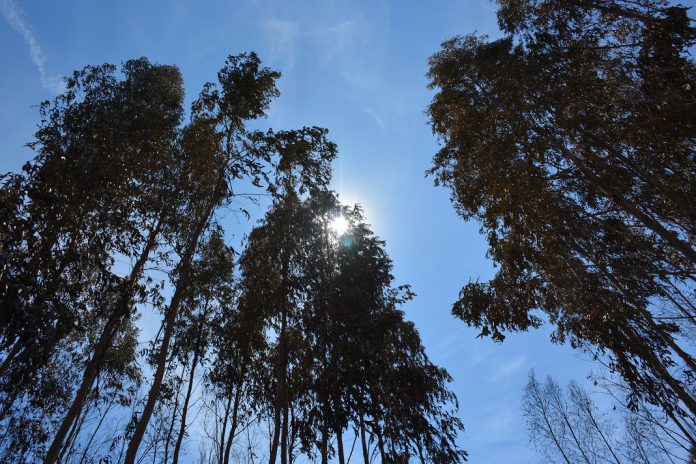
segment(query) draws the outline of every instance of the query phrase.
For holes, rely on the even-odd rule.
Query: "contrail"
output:
[[[22,17],[21,11],[13,0],[0,0],[0,9],[3,15],[12,28],[16,30],[23,38],[29,47],[30,57],[38,72],[42,86],[53,93],[61,93],[64,89],[64,83],[61,77],[57,76],[49,76],[46,71],[45,62],[45,57],[38,41],[27,24]]]

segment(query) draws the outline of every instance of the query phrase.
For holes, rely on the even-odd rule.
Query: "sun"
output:
[[[330,228],[339,236],[345,233],[349,226],[349,222],[342,216],[338,216],[332,220],[330,224]]]

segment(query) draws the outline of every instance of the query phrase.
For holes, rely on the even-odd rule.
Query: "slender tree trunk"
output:
[[[240,405],[241,395],[240,393],[242,388],[240,384],[239,388],[235,394],[232,421],[227,442],[225,449],[224,458],[223,464],[227,464],[229,463],[231,448],[236,433],[236,429],[238,425],[238,410]]]
[[[71,430],[66,439],[65,444],[62,448],[59,453],[58,462],[62,462],[67,452],[69,452],[73,445],[77,435],[81,429],[83,425],[86,418],[86,411],[82,411],[73,425]]]
[[[360,413],[360,435],[362,451],[363,456],[364,464],[369,464],[369,450],[367,445],[365,427],[364,419],[364,415],[362,411]]]
[[[290,425],[291,423],[290,430],[291,430],[290,435],[290,440],[288,456],[288,464],[294,464],[296,455],[294,455],[295,445],[297,438],[297,429],[292,425],[296,422],[294,420],[295,418],[293,409],[290,409]]]
[[[355,449],[355,446],[357,442],[359,434],[357,429],[353,428],[354,435],[354,439],[346,462],[349,464],[351,460],[353,453]]]
[[[328,464],[328,438],[329,433],[328,432],[328,427],[326,424],[326,419],[322,419],[321,438],[321,444],[320,448],[321,456],[321,464]]]
[[[692,357],[682,349],[674,340],[671,334],[667,333],[655,323],[654,319],[651,313],[644,308],[634,306],[635,310],[642,316],[642,320],[637,323],[643,326],[643,330],[653,330],[658,336],[664,342],[677,353],[692,370],[696,372],[696,363]],[[670,385],[680,398],[689,408],[692,414],[696,416],[696,403],[692,397],[682,389],[678,381],[675,380],[669,372],[648,348],[646,351],[648,359],[647,363],[656,374]],[[592,258],[589,258],[591,262],[614,287],[618,292],[625,293],[624,289],[616,280],[606,267]],[[636,335],[631,328],[630,333],[624,332],[626,336],[640,346],[642,338]],[[576,243],[587,257],[592,256],[585,249]],[[657,372],[653,367],[658,367]],[[662,377],[666,375],[668,378]]]
[[[232,396],[230,395],[227,400],[224,411],[224,416],[221,431],[219,436],[220,438],[219,446],[217,451],[218,453],[218,464],[224,464],[224,458],[227,430],[227,425],[232,405]]]
[[[287,389],[285,389],[286,391],[283,396],[283,415],[281,437],[281,464],[287,464],[288,452],[288,425],[289,417],[288,410],[289,412]]]
[[[381,430],[377,426],[375,431],[377,435],[378,441],[378,447],[380,452],[381,462],[383,463],[387,462],[386,457],[386,455],[384,449],[384,444],[383,442]]]
[[[118,307],[112,311],[99,339],[94,349],[94,354],[92,358],[87,364],[82,380],[75,397],[54,438],[44,460],[44,464],[54,464],[71,425],[79,414],[90,391],[93,383],[101,369],[101,365],[122,320],[128,313],[133,290],[142,273],[151,252],[155,247],[158,236],[164,219],[160,217],[156,226],[150,233],[146,244],[131,272],[122,294],[119,299]]]
[[[654,354],[650,348],[643,349],[644,353],[641,358],[656,377],[664,381],[684,404],[689,410],[691,417],[696,417],[696,400],[685,390],[680,382],[674,378],[658,357]],[[640,346],[641,344],[641,337],[637,336],[629,326],[629,331],[624,331],[623,336],[627,338],[630,342]]]
[[[211,217],[217,198],[221,191],[224,172],[221,168],[213,196],[209,199],[205,210],[198,219],[180,262],[179,277],[174,294],[170,302],[165,321],[165,328],[161,346],[158,354],[156,371],[146,403],[133,435],[129,442],[124,461],[125,464],[134,464],[138,449],[143,438],[148,424],[154,410],[155,405],[162,383],[169,350],[169,344],[174,330],[174,326],[185,291],[188,290],[191,264],[200,239]]]
[[[178,461],[181,447],[185,433],[187,414],[195,377],[195,370],[199,360],[202,342],[203,331],[206,324],[210,301],[206,298],[205,304],[202,313],[200,313],[200,318],[197,329],[196,340],[194,344],[194,356],[192,360],[187,391],[182,411],[182,416],[180,430],[175,447],[173,457],[173,464],[178,464]]]
[[[691,311],[690,313],[688,312],[685,314],[689,314],[693,317],[696,313],[696,305],[693,304],[689,297],[684,294],[670,279],[666,279],[666,281],[670,286],[681,298],[689,307]]]
[[[696,417],[696,401],[689,393],[685,391],[680,382],[676,380],[654,355],[650,355],[647,361],[653,371],[670,386],[677,396],[685,405],[689,410],[692,417]]]
[[[287,319],[285,310],[283,310],[281,325],[281,330],[279,342],[280,348],[279,356],[278,377],[274,416],[274,427],[273,440],[269,460],[269,464],[275,464],[280,441],[281,429],[281,413],[284,408],[284,403],[283,396],[285,389],[287,354],[285,349],[286,329]]]
[[[665,410],[666,414],[676,425],[691,445],[692,449],[696,448],[696,440],[681,422],[674,414],[672,410]],[[664,430],[664,426],[659,422],[657,422],[658,426]],[[654,419],[651,418],[651,421],[655,422]]]
[[[682,315],[682,317],[690,322],[696,326],[696,317],[671,295],[669,291],[663,289],[662,293],[679,311]]]
[[[591,407],[586,403],[581,403],[581,406],[585,411],[590,419],[592,425],[599,435],[616,464],[621,464],[620,460],[616,455],[611,444],[609,442],[602,429],[596,420]]]
[[[693,357],[684,351],[675,341],[671,334],[667,333],[662,328],[657,325],[651,315],[646,310],[645,312],[649,314],[645,314],[646,321],[657,333],[660,338],[685,362],[692,372],[696,372],[696,363]]]
[[[279,399],[279,393],[277,390],[276,394],[276,398],[274,410],[274,425],[272,442],[270,450],[269,459],[269,464],[275,464],[277,456],[278,448],[280,439],[281,419],[281,403]],[[278,385],[276,389],[279,389]]]
[[[97,425],[91,435],[90,438],[85,446],[79,462],[78,464],[83,464],[86,458],[89,449],[101,426],[109,412],[114,403],[113,399],[109,404],[107,408],[102,415]]]
[[[164,459],[163,464],[167,464],[169,461],[169,449],[172,437],[177,413],[179,402],[179,397],[181,392],[181,388],[183,384],[183,377],[185,373],[185,365],[182,369],[182,374],[180,379],[177,383],[177,388],[173,410],[172,415],[164,445]]]
[[[561,417],[562,417],[565,424],[567,426],[571,436],[586,464],[591,464],[591,463],[584,450],[583,447],[576,434],[573,426],[570,422],[567,414],[561,403],[563,400],[560,398],[555,398],[557,405],[557,410]]]
[[[610,156],[615,158],[635,175],[639,177],[649,185],[660,192],[671,200],[675,206],[682,209],[689,217],[692,221],[696,221],[696,211],[690,204],[691,199],[680,194],[682,192],[674,192],[665,188],[663,182],[656,178],[619,150],[615,149],[610,142],[589,131],[579,128],[582,133],[604,148],[608,152]]]
[[[538,401],[540,409],[542,409],[544,421],[551,437],[556,447],[562,456],[566,464],[572,464],[565,452],[558,438],[554,432],[553,427],[549,420],[547,408],[544,404],[543,399],[539,396],[539,392],[537,390],[534,398]],[[539,387],[535,386],[535,390]]]
[[[287,359],[288,355],[287,350],[287,305],[283,300],[281,311],[281,326],[279,338],[279,351],[278,380],[276,386],[276,393],[274,417],[274,426],[273,439],[269,459],[269,464],[275,464],[280,440],[281,430],[281,413],[285,406],[285,401],[287,401]],[[287,298],[287,283],[288,257],[284,256],[281,270],[282,274],[282,299]],[[285,452],[282,452],[281,460],[284,460]]]
[[[21,391],[19,389],[15,389],[11,394],[10,398],[3,402],[3,408],[0,414],[0,420],[4,419],[10,412],[14,403],[19,395]]]
[[[174,450],[172,462],[174,464],[178,464],[179,456],[186,428],[186,421],[189,403],[192,393],[196,367],[198,362],[199,354],[198,349],[196,349],[194,355],[191,366],[187,391],[182,409],[181,425]],[[199,332],[199,338],[200,336],[200,330]]]
[[[343,443],[343,439],[342,432],[340,428],[337,428],[336,432],[338,456],[339,464],[345,464],[344,448]]]

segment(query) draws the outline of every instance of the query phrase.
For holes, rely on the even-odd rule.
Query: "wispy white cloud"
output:
[[[506,407],[494,410],[491,415],[486,418],[481,425],[481,428],[486,431],[485,435],[489,436],[495,442],[510,436],[518,424],[519,414],[510,410],[510,408]]]
[[[522,368],[527,365],[527,360],[526,356],[519,356],[508,360],[502,361],[498,364],[496,366],[490,377],[489,381],[498,381],[503,379],[515,373]]]
[[[13,0],[0,0],[0,9],[3,15],[12,28],[16,30],[23,38],[29,48],[31,59],[35,66],[38,72],[42,86],[53,93],[60,93],[64,88],[64,83],[61,77],[56,75],[49,75],[46,69],[46,59],[39,42],[22,16],[21,11]]]
[[[283,60],[287,66],[292,66],[299,45],[308,46],[316,53],[316,61],[323,66],[327,65],[353,44],[360,41],[367,31],[365,20],[361,17],[357,17],[337,22],[331,25],[311,26],[301,25],[299,21],[295,21],[273,18],[268,19],[261,23],[261,27],[271,45],[271,60]]]
[[[363,109],[364,114],[365,113],[375,120],[375,121],[379,126],[382,130],[385,130],[386,128],[385,124],[382,118],[372,109],[368,107],[364,108]]]
[[[295,49],[295,44],[300,34],[298,22],[272,18],[267,20],[262,24],[262,28],[269,39],[271,44],[271,61],[276,61],[280,59],[284,60],[288,66],[291,66],[294,59]]]
[[[356,17],[351,19],[342,21],[331,26],[318,28],[308,31],[307,35],[312,36],[317,39],[317,42],[320,46],[320,58],[323,65],[326,65],[350,45],[361,41],[367,35],[367,26],[363,17]]]
[[[466,329],[465,327],[460,327],[453,333],[443,339],[442,338],[428,349],[429,354],[433,357],[444,359],[463,348],[465,346],[462,342],[462,335]]]

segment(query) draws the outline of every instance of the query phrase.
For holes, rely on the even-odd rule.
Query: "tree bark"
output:
[[[378,426],[375,431],[377,435],[378,441],[378,447],[380,452],[381,462],[383,463],[387,462],[386,457],[386,455],[384,449],[384,443],[382,438],[382,434]]]
[[[289,408],[288,406],[289,402],[288,397],[287,388],[285,388],[283,399],[283,415],[281,437],[281,464],[287,464],[288,456],[288,434]]]
[[[224,464],[224,457],[227,432],[227,425],[229,418],[230,412],[232,405],[232,396],[229,396],[224,410],[224,415],[222,423],[222,428],[219,437],[219,444],[217,452],[218,454],[218,464]]]
[[[686,391],[684,389],[679,381],[674,378],[671,374],[654,355],[650,355],[647,360],[652,370],[658,374],[660,378],[664,380],[668,384],[678,397],[685,405],[689,410],[692,417],[696,417],[696,400]]]
[[[182,415],[180,428],[174,450],[172,461],[173,464],[177,464],[179,459],[180,450],[182,445],[186,427],[186,420],[190,399],[192,394],[195,371],[199,356],[198,349],[196,349],[192,362],[192,366],[191,366],[187,391],[182,409]]]
[[[324,418],[322,422],[321,435],[321,444],[320,448],[321,456],[321,464],[328,464],[328,427],[326,424],[326,419]]]
[[[5,372],[16,355],[19,351],[21,347],[21,343],[19,341],[15,341],[15,342],[0,366],[0,377],[4,376]]]
[[[338,456],[339,464],[345,464],[344,448],[343,443],[343,439],[342,432],[339,427],[336,431],[337,443]]]
[[[177,382],[177,388],[173,410],[171,419],[164,445],[164,459],[163,463],[167,464],[169,460],[169,448],[174,428],[179,402],[179,396],[181,392],[181,388],[183,384],[183,377],[185,373],[185,365],[182,369],[182,373],[179,382]]]
[[[86,418],[86,411],[81,411],[81,413],[74,422],[71,430],[67,437],[64,445],[59,453],[58,462],[63,462],[64,457],[70,450],[74,444],[74,441],[79,433],[83,425]]]
[[[210,303],[208,298],[206,300],[205,305],[201,314],[197,330],[196,340],[194,344],[194,356],[192,360],[187,391],[182,410],[182,415],[180,431],[175,446],[173,457],[173,464],[177,464],[181,447],[185,433],[187,412],[193,388],[193,383],[195,379],[195,370],[197,366],[200,355],[203,331],[205,327]]]
[[[687,365],[691,370],[696,372],[696,361],[678,345],[672,336],[663,329],[656,323],[652,314],[642,306],[631,305],[642,317],[642,321],[638,319],[638,324],[642,326],[644,330],[652,331],[678,355]],[[587,249],[576,242],[577,247],[612,285],[617,291],[625,295],[630,301],[630,295],[627,295],[625,290],[609,271],[604,264],[599,262],[591,256]]]
[[[227,442],[225,449],[224,458],[223,464],[228,464],[229,462],[232,443],[234,439],[236,433],[236,429],[238,425],[238,412],[240,401],[241,384],[235,395],[234,405],[233,410],[232,422]]]
[[[285,401],[287,401],[287,384],[286,380],[287,372],[287,325],[287,305],[283,300],[281,311],[281,325],[279,339],[279,349],[278,380],[276,386],[276,393],[274,417],[274,428],[273,439],[269,459],[269,464],[275,464],[280,441],[281,429],[281,413],[285,406]],[[281,298],[287,298],[287,267],[288,257],[284,256],[281,270],[283,282],[281,286],[282,292]],[[281,460],[285,463],[286,453],[282,452]],[[285,437],[285,447],[287,444],[287,437]]]
[[[363,412],[361,410],[360,415],[360,433],[362,452],[363,456],[364,464],[369,464],[369,450],[367,445],[365,429],[364,416]]]

